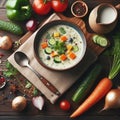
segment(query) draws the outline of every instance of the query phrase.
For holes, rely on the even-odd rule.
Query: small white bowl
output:
[[[73,2],[73,4],[71,6],[71,12],[73,15],[74,16],[80,18],[84,17],[88,12],[88,7],[86,3],[80,0]]]

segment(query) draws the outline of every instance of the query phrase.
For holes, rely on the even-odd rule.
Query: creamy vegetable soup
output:
[[[41,38],[40,46],[39,51],[39,56],[43,63],[49,67],[51,68],[60,70],[70,68],[78,63],[83,55],[84,48],[83,47],[83,42],[81,37],[79,33],[73,28],[69,26],[65,25],[56,25],[50,28],[45,32]]]

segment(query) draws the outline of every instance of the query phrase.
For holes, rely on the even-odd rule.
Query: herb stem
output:
[[[111,69],[109,73],[108,78],[112,80],[113,79],[117,76],[118,73],[119,75],[120,71],[120,35],[118,32],[114,38],[114,42],[113,55],[113,61]]]

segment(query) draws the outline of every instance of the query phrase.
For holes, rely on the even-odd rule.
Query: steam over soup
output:
[[[67,69],[72,67],[78,63],[81,59],[84,53],[83,52],[85,48],[82,47],[84,47],[83,44],[84,44],[82,39],[79,33],[73,28],[67,25],[56,25],[50,28],[42,35],[39,49],[39,56],[42,62],[49,67],[53,69],[61,70],[63,69]]]

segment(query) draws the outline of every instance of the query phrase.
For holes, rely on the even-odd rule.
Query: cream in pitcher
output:
[[[103,3],[99,5],[94,8],[91,12],[89,18],[89,24],[92,30],[97,33],[100,34],[105,34],[111,32],[115,27],[117,23],[118,17],[118,13],[117,9],[120,9],[118,8],[113,6],[113,5],[107,3]]]

